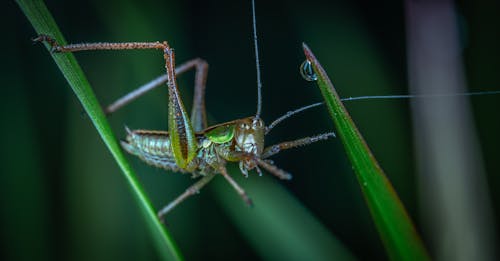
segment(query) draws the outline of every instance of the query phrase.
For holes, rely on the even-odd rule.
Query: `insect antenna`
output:
[[[323,105],[323,102],[319,102],[310,105],[304,106],[295,110],[291,111],[289,111],[280,117],[275,120],[269,125],[266,128],[265,134],[267,135],[276,125],[288,118],[298,113],[308,109],[313,108],[318,106]]]
[[[407,99],[430,98],[441,98],[445,97],[466,96],[491,95],[500,94],[500,91],[479,91],[477,92],[449,93],[437,94],[418,94],[396,95],[387,95],[365,96],[361,96],[341,98],[340,101],[357,101],[361,100],[400,99]],[[275,120],[270,124],[266,128],[266,135],[278,124],[294,115],[306,110],[320,106],[324,104],[323,102],[316,103],[301,107],[292,111],[289,111]]]
[[[364,96],[350,97],[342,98],[341,101],[367,100],[372,99],[400,99],[423,98],[432,98],[447,97],[466,96],[489,95],[496,94],[500,94],[500,91],[480,91],[476,92],[472,92],[454,93],[446,93],[438,94],[440,93],[432,94],[418,94],[396,95],[384,95],[368,96]]]
[[[257,111],[255,117],[255,118],[259,119],[261,114],[262,106],[262,96],[261,91],[262,87],[260,69],[259,53],[258,48],[257,32],[256,25],[256,17],[255,0],[251,0],[252,6],[252,17],[253,31],[253,35],[255,54],[256,67],[257,83]]]

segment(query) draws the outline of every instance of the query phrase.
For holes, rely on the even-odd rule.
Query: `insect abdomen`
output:
[[[129,131],[125,142],[122,142],[122,145],[125,150],[130,153],[137,156],[147,163],[154,166],[170,170],[184,172],[176,164],[172,153],[170,137],[167,132],[155,131],[135,130],[133,131]]]

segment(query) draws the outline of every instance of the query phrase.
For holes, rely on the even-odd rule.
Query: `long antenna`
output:
[[[500,94],[500,91],[478,91],[476,92],[448,93],[426,94],[417,94],[395,95],[388,95],[366,96],[361,96],[341,98],[340,100],[345,102],[346,101],[373,100],[388,99],[401,99],[424,98],[441,98],[461,96],[467,96],[490,95],[496,95]],[[324,104],[323,102],[316,103],[301,107],[292,111],[289,111],[274,121],[266,127],[266,135],[278,124],[294,115],[306,110],[320,106]]]
[[[284,120],[298,113],[311,108],[317,107],[324,104],[323,102],[320,102],[305,106],[292,111],[289,111],[274,121],[268,126],[267,125],[265,134],[267,135],[270,130],[271,130],[278,124]]]
[[[255,118],[260,118],[262,105],[262,96],[261,91],[262,87],[260,71],[260,67],[259,54],[258,47],[256,23],[256,17],[255,0],[252,0],[252,7],[253,29],[253,37],[254,41],[255,57],[256,64],[257,80],[257,96],[258,94],[257,100],[258,98],[257,105],[257,110]]]
[[[425,94],[418,94],[396,95],[387,95],[365,96],[361,96],[353,97],[341,98],[341,101],[353,101],[358,100],[381,99],[400,99],[423,98],[436,98],[445,97],[468,96],[489,95],[496,94],[500,94],[500,91],[479,91],[477,92],[471,92],[451,93],[447,93]]]

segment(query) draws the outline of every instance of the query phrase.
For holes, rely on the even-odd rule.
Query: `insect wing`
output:
[[[223,143],[230,141],[234,137],[235,131],[235,126],[232,124],[228,125],[223,125],[215,128],[205,133],[205,135],[208,139],[214,143],[220,144]]]

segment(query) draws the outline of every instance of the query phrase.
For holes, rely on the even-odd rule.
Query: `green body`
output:
[[[157,214],[160,218],[188,197],[195,194],[217,174],[221,174],[250,206],[251,201],[242,188],[229,176],[225,167],[227,161],[238,162],[241,171],[244,175],[248,175],[248,171],[254,169],[261,173],[259,166],[281,179],[291,179],[291,175],[273,165],[271,161],[264,160],[282,150],[304,145],[334,136],[332,132],[273,145],[264,150],[264,135],[272,128],[266,128],[260,117],[260,98],[259,98],[257,114],[252,117],[245,118],[213,126],[207,128],[206,114],[204,98],[206,76],[208,69],[208,65],[203,59],[193,59],[175,68],[175,54],[167,42],[88,43],[61,45],[51,36],[41,34],[33,41],[46,42],[51,46],[53,52],[71,52],[95,50],[115,50],[156,49],[162,51],[165,60],[166,78],[160,80],[156,79],[118,100],[107,108],[106,112],[110,113],[123,106],[147,91],[166,82],[169,94],[168,99],[168,131],[128,130],[128,137],[122,143],[123,148],[128,152],[137,156],[147,163],[161,168],[178,172],[190,173],[194,176],[203,176],[199,180]],[[195,82],[195,88],[191,118],[189,119],[176,83],[176,75],[190,69],[196,69]]]
[[[194,152],[194,156],[184,167],[177,164],[174,154],[174,148],[171,136],[169,132],[161,131],[137,130],[129,131],[125,142],[122,143],[123,148],[128,152],[139,157],[142,160],[151,165],[161,168],[178,172],[191,173],[195,176],[204,176],[217,173],[221,167],[224,167],[227,161],[243,161],[242,167],[244,172],[254,168],[255,165],[251,159],[246,160],[248,153],[260,157],[263,151],[264,145],[264,125],[262,120],[250,117],[243,119],[237,120],[213,126],[195,134],[196,140],[196,149]]]

